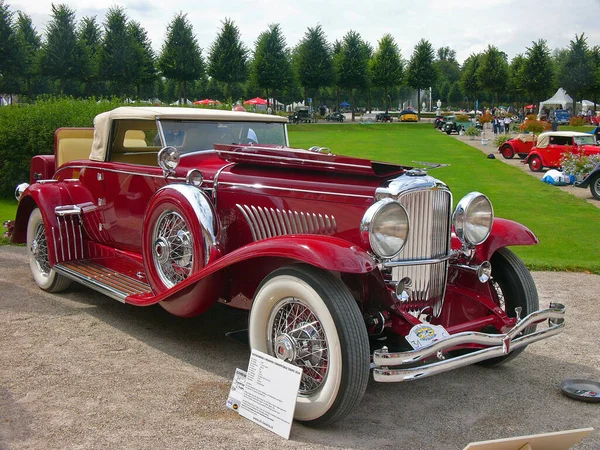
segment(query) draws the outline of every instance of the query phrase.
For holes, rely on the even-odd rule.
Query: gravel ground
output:
[[[568,326],[562,335],[530,346],[521,357],[497,369],[470,367],[407,384],[382,384],[371,381],[364,399],[356,411],[341,422],[326,429],[312,429],[294,423],[289,443],[223,407],[236,366],[246,368],[250,352],[246,347],[224,336],[225,332],[246,328],[245,314],[218,305],[204,315],[190,320],[171,316],[159,307],[140,308],[124,305],[78,285],[59,295],[41,292],[31,280],[24,247],[0,246],[0,449],[32,449],[65,448],[72,449],[297,448],[462,449],[468,442],[586,427],[600,428],[600,405],[583,403],[564,397],[557,387],[566,378],[600,379],[598,308],[600,276],[574,273],[534,273],[543,306],[554,300],[568,305]],[[575,448],[600,449],[600,431],[596,431]]]

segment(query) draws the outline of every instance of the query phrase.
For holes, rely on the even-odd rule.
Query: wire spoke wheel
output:
[[[285,361],[303,369],[303,373],[299,390],[299,395],[309,395],[318,390],[327,377],[329,357],[327,338],[322,325],[313,311],[298,299],[294,298],[287,298],[282,300],[273,308],[268,323],[268,328],[270,332],[268,343],[269,354]]]
[[[187,278],[192,273],[193,261],[194,257],[192,236],[185,220],[180,214],[174,211],[167,210],[160,215],[154,227],[153,234],[153,256],[158,274],[161,280],[168,288],[172,287]]]
[[[43,222],[39,222],[34,233],[34,238],[30,247],[30,251],[41,274],[48,276],[51,269],[48,256],[48,247],[46,237],[45,228]]]

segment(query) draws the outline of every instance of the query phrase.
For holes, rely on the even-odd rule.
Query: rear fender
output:
[[[55,207],[76,204],[80,204],[91,201],[91,197],[78,180],[66,182],[35,183],[29,186],[23,193],[18,206],[15,221],[15,225],[12,242],[17,243],[25,243],[27,238],[27,228],[29,217],[34,208],[39,208],[43,218],[47,232],[47,238],[50,264],[53,265],[57,262],[55,259],[55,254],[54,241],[49,230],[58,227],[57,218],[55,212]]]
[[[519,223],[508,219],[496,218],[494,221],[491,233],[487,240],[481,245],[476,248],[475,254],[477,261],[489,261],[494,253],[499,249],[503,247],[518,245],[536,245],[539,241],[535,234],[531,230]]]
[[[126,302],[140,306],[145,306],[164,301],[181,303],[203,301],[196,296],[191,295],[195,290],[194,286],[206,278],[216,276],[226,269],[239,263],[246,262],[254,259],[258,261],[262,258],[276,258],[292,262],[306,263],[324,270],[355,274],[368,274],[376,268],[376,264],[366,251],[352,243],[339,238],[328,236],[312,235],[308,236],[281,236],[252,243],[223,256],[186,279],[172,288],[156,296],[129,296]],[[200,310],[187,306],[188,310]]]

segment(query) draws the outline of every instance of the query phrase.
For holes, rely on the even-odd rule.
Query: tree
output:
[[[130,63],[133,76],[132,80],[136,87],[136,99],[140,98],[142,86],[148,87],[153,85],[156,79],[155,56],[151,46],[151,42],[145,29],[137,22],[132,21],[127,26],[128,32],[134,47],[133,57]],[[153,88],[149,94],[154,95]]]
[[[204,62],[201,53],[201,49],[198,44],[191,24],[187,19],[187,14],[179,13],[171,22],[167,28],[167,37],[161,49],[160,56],[158,60],[158,67],[164,77],[177,81],[177,90],[179,99],[185,99],[187,83],[192,82],[200,78],[204,72]]]
[[[232,99],[232,85],[235,83],[244,83],[248,78],[248,51],[241,41],[239,29],[231,19],[226,18],[217,37],[209,49],[208,60],[208,73],[211,78],[226,84],[226,90],[225,94],[228,99]]]
[[[46,40],[41,49],[40,63],[41,69],[41,74],[47,76],[52,79],[58,80],[60,84],[60,92],[64,93],[67,82],[79,79],[82,71],[82,61],[83,53],[78,43],[75,27],[75,11],[63,4],[57,6],[52,4],[52,18],[46,28]]]
[[[93,84],[99,77],[99,66],[98,55],[101,47],[102,33],[100,28],[96,21],[95,17],[83,17],[79,24],[77,36],[79,44],[82,49],[82,65],[81,80],[85,83],[88,97],[94,94]]]
[[[478,96],[482,90],[478,80],[477,73],[480,64],[481,56],[480,54],[471,54],[465,61],[463,64],[461,76],[459,83],[461,90],[463,94],[475,101],[478,100]]]
[[[388,90],[401,84],[403,75],[403,66],[400,52],[394,38],[389,34],[385,34],[379,42],[379,45],[371,62],[371,68],[373,84],[374,86],[383,88],[386,107],[386,113],[389,109],[389,99]]]
[[[570,43],[565,61],[559,69],[559,81],[562,87],[573,96],[575,102],[582,100],[585,93],[589,92],[594,84],[595,73],[593,59],[592,55],[587,45],[587,39],[583,33],[579,36],[575,35],[575,40],[570,41]]]
[[[341,100],[341,92],[340,75],[341,65],[342,45],[342,41],[336,40],[333,45],[332,50],[332,55],[334,74],[334,82],[336,93],[336,112],[340,106]]]
[[[532,46],[527,48],[522,68],[522,80],[524,89],[532,98],[534,104],[538,104],[541,100],[547,96],[553,88],[552,83],[554,75],[554,67],[548,46],[545,40],[541,39],[536,42],[532,42]]]
[[[13,26],[13,14],[9,9],[9,5],[5,4],[3,0],[0,0],[0,91],[5,92],[15,92],[17,77],[17,69],[18,53],[17,38]]]
[[[505,91],[507,85],[508,69],[507,57],[505,53],[500,51],[494,45],[488,45],[487,49],[481,56],[480,66],[477,70],[477,76],[480,86],[490,94],[494,99],[496,104],[498,104],[499,94]]]
[[[104,24],[104,36],[98,58],[101,78],[114,84],[119,95],[122,97],[131,91],[131,87],[137,75],[135,72],[138,69],[135,63],[138,59],[139,51],[138,47],[129,30],[128,19],[123,8],[119,7],[110,7],[107,12]]]
[[[37,63],[39,51],[41,46],[41,39],[39,35],[33,27],[31,17],[19,11],[18,14],[16,33],[16,39],[19,52],[18,71],[20,76],[25,82],[25,87],[24,91],[28,97],[32,98],[32,79],[37,76],[39,67]]]
[[[517,101],[521,102],[525,93],[525,86],[526,81],[524,73],[524,68],[526,61],[526,56],[519,54],[514,57],[509,66],[507,88],[513,97],[517,99]]]
[[[437,71],[434,65],[434,51],[430,42],[426,40],[421,39],[414,48],[408,68],[408,78],[407,76],[408,85],[417,90],[418,115],[420,119],[421,104],[420,97],[421,90],[434,85],[437,78]]]
[[[459,81],[461,73],[460,71],[460,67],[456,59],[456,52],[449,47],[442,47],[437,50],[437,57],[434,64],[438,74],[438,78],[433,87],[433,97],[446,100],[450,103],[448,96],[453,85]],[[462,98],[458,98],[458,100],[453,100],[453,102],[462,100]]]
[[[283,90],[287,83],[291,75],[291,56],[286,49],[285,39],[281,32],[280,24],[274,24],[269,26],[268,30],[261,33],[257,39],[254,53],[253,68],[253,76],[257,84],[261,89],[265,89],[268,103],[269,101],[269,90],[273,96],[273,91],[278,90]]]
[[[331,85],[334,80],[333,59],[331,49],[320,24],[313,28],[308,28],[303,38],[297,47],[295,53],[295,64],[299,83],[304,89],[304,98],[308,97],[309,91],[314,99],[322,88]]]
[[[368,48],[362,40],[358,32],[351,30],[344,36],[339,57],[339,65],[338,69],[339,85],[343,88],[350,90],[352,102],[352,121],[355,121],[356,99],[356,90],[367,88],[369,80],[369,59]]]

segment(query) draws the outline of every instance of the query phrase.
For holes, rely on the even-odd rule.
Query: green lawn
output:
[[[600,240],[599,236],[600,210],[584,201],[543,183],[516,168],[507,165],[496,159],[487,159],[483,153],[451,137],[435,131],[431,124],[358,124],[322,125],[309,124],[290,126],[290,141],[293,147],[307,148],[313,145],[330,147],[334,153],[350,155],[415,166],[414,160],[450,164],[450,166],[430,171],[432,175],[447,183],[453,193],[455,203],[467,193],[476,190],[488,195],[494,206],[496,216],[515,220],[524,224],[534,231],[541,241],[540,245],[514,248],[531,269],[586,271],[600,274]],[[13,199],[0,200],[0,220],[13,219],[17,204]]]
[[[12,199],[0,199],[0,226],[7,220],[14,220],[16,212],[17,202],[13,197]],[[0,244],[5,244],[9,241],[3,237],[4,229],[2,227],[0,234]]]
[[[496,159],[489,159],[480,151],[442,133],[436,132],[430,124],[366,124],[318,125],[308,124],[290,127],[290,142],[293,147],[307,148],[313,145],[329,147],[335,153],[362,157],[408,165],[417,165],[413,161],[421,161],[450,164],[448,167],[431,170],[430,174],[444,181],[452,190],[455,203],[467,193],[475,190],[486,194],[491,199],[496,215],[523,223],[536,233],[541,242],[538,246],[517,247],[513,248],[531,269],[586,271],[600,273],[600,209],[540,181]],[[490,146],[490,152],[496,150]]]

